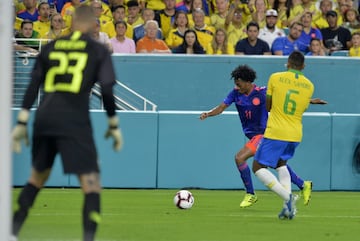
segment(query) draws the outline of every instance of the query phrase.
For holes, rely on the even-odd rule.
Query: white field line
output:
[[[303,215],[298,213],[295,218],[308,218],[312,219],[313,218],[317,219],[322,218],[332,218],[353,219],[360,219],[360,215]],[[241,217],[252,218],[250,217],[259,218],[272,218],[277,217],[277,213],[263,215],[265,214],[249,214],[235,213],[237,214],[217,215],[207,215],[205,216],[212,217]],[[63,213],[32,213],[31,216],[78,216],[81,214],[77,213],[67,213],[61,212]],[[103,213],[101,214],[103,217],[110,216],[120,216],[127,215],[127,213]]]

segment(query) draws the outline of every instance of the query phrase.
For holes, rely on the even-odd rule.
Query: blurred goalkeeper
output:
[[[96,23],[93,11],[89,6],[81,6],[76,9],[73,19],[73,34],[47,44],[38,56],[31,75],[32,79],[24,97],[22,108],[18,115],[17,124],[12,132],[14,152],[20,152],[22,139],[28,145],[27,127],[29,116],[29,111],[37,96],[40,86],[43,88],[44,96],[35,116],[32,141],[32,168],[31,175],[18,198],[18,209],[14,212],[13,223],[13,239],[16,240],[20,230],[37,195],[49,177],[56,155],[60,153],[62,160],[64,173],[68,174],[72,173],[78,176],[84,196],[84,200],[82,212],[83,218],[83,241],[94,241],[97,226],[101,219],[100,214],[100,196],[101,188],[97,153],[92,133],[92,128],[89,115],[89,95],[92,87],[97,80],[100,84],[105,108],[107,113],[109,127],[104,137],[112,137],[114,141],[114,150],[119,151],[122,146],[122,136],[116,114],[112,87],[116,81],[110,54],[106,48],[92,39],[90,34]]]

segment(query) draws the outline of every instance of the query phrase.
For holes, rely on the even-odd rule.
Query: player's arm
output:
[[[111,57],[109,53],[107,53],[102,62],[98,74],[99,74],[98,78],[100,81],[101,90],[103,99],[104,107],[107,113],[108,119],[108,128],[105,134],[105,138],[113,137],[114,141],[113,146],[114,150],[118,151],[122,148],[123,142],[122,134],[119,125],[119,120],[116,114],[115,109],[115,102],[113,92],[113,87],[115,83],[115,75],[112,62]]]
[[[327,104],[328,102],[319,98],[314,98],[310,100],[310,104]]]
[[[269,113],[270,112],[272,105],[272,96],[270,95],[266,95],[266,109]]]
[[[221,114],[228,106],[224,103],[219,104],[218,106],[207,112],[203,112],[200,116],[200,120],[203,120],[207,118],[208,117],[215,116]]]
[[[38,95],[39,88],[44,79],[43,69],[43,65],[38,57],[34,66],[34,68],[31,74],[31,81],[25,93],[22,105],[22,109],[18,112],[17,123],[12,131],[13,151],[20,153],[21,151],[21,141],[25,141],[24,142],[27,147],[29,144],[29,140],[28,136],[27,125],[30,115],[29,111]]]

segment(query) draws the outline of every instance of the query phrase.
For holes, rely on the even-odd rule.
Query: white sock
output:
[[[265,168],[262,168],[255,172],[255,174],[262,183],[277,194],[285,201],[289,201],[290,193],[288,190],[283,187],[277,179],[270,171]]]
[[[291,178],[288,170],[286,166],[282,166],[276,169],[278,173],[279,179],[279,181],[286,190],[290,193],[291,193]]]

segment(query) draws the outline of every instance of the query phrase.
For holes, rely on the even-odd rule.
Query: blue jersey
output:
[[[246,137],[250,139],[256,135],[263,134],[265,130],[268,117],[268,113],[266,109],[266,87],[257,87],[255,84],[253,89],[249,95],[241,94],[236,88],[232,90],[224,100],[223,103],[228,106],[235,103],[242,125],[243,130]]]
[[[33,22],[37,21],[39,16],[39,15],[37,8],[34,13],[35,14],[32,14],[25,10],[23,10],[17,13],[17,17],[18,17],[25,20],[31,20]]]
[[[308,47],[305,43],[302,42],[298,39],[292,42],[287,38],[289,37],[279,37],[275,39],[272,45],[272,49],[271,49],[273,54],[277,51],[282,51],[284,56],[289,55],[295,50],[296,50],[300,51],[304,53],[307,51]]]

